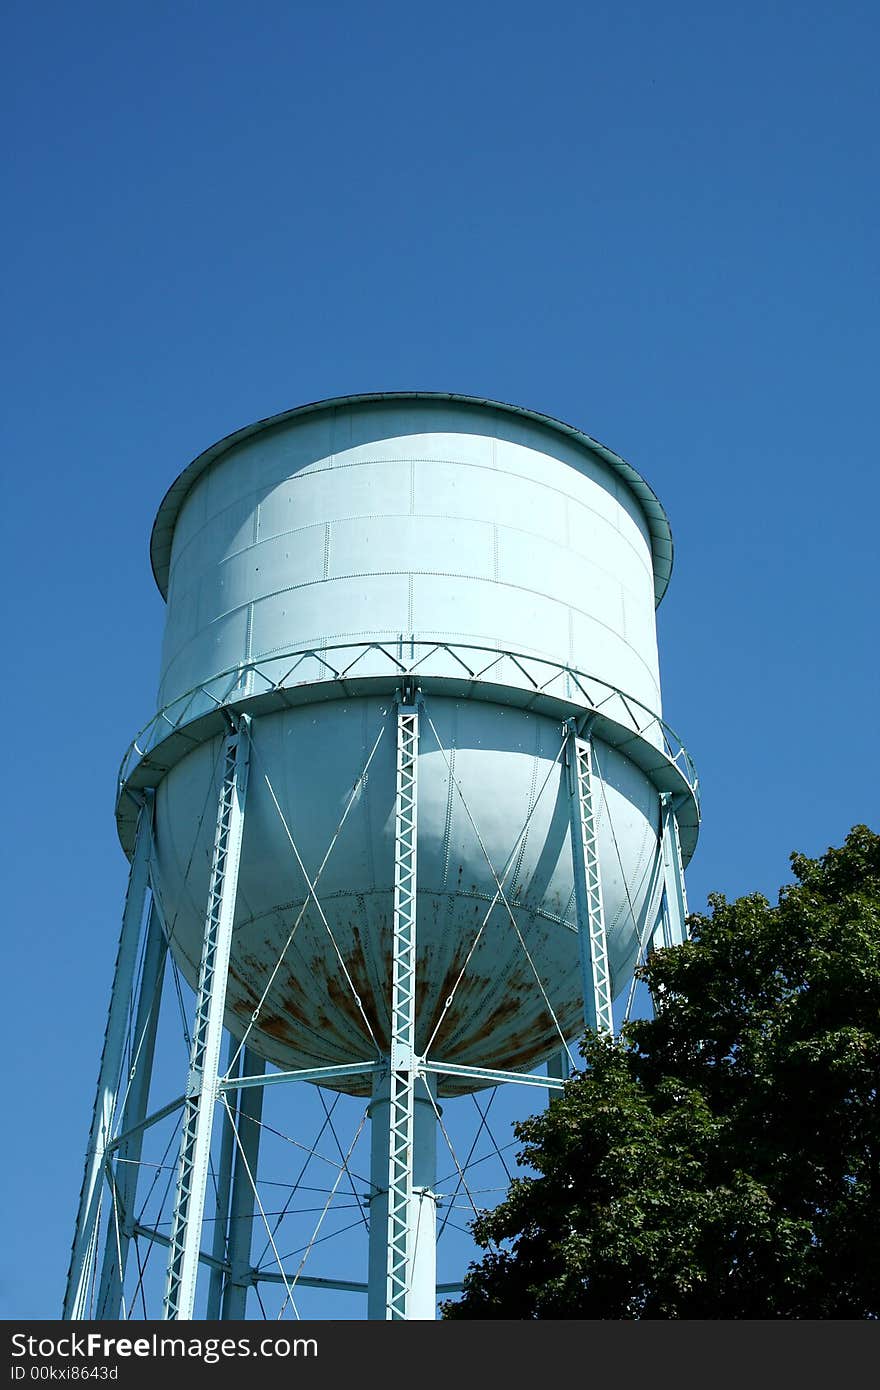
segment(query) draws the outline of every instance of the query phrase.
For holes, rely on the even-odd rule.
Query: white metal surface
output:
[[[537,421],[452,401],[365,402],[295,418],[234,445],[197,478],[177,513],[173,536],[160,705],[235,662],[320,640],[329,644],[356,636],[381,640],[458,639],[505,646],[582,666],[660,712],[652,546],[648,520],[637,497],[601,455]]]

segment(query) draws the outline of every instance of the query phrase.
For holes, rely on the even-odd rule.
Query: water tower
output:
[[[208,1317],[244,1316],[249,1251],[228,1211],[254,1208],[243,1179],[257,1173],[259,1125],[239,1136],[268,1083],[303,1081],[370,1098],[371,1141],[368,1296],[370,1318],[435,1316],[435,1129],[443,1100],[502,1081],[560,1086],[559,1056],[586,1025],[612,1030],[612,1005],[648,944],[682,940],[685,912],[683,869],[694,849],[699,821],[696,775],[684,749],[662,720],[655,612],[669,581],[673,553],[667,517],[649,485],[622,459],[578,430],[530,410],[461,395],[405,392],[336,398],[301,407],[241,429],[197,457],[168,490],[152,530],[151,563],[167,609],[157,714],[132,744],[121,768],[116,821],[131,870],[64,1308],[65,1317],[119,1317],[142,1135],[175,1106],[182,1115],[171,1228],[166,1237],[165,1318],[192,1318],[199,1275],[212,1280]],[[168,1106],[149,1110],[151,1062],[166,954],[196,992],[188,1073]],[[224,1129],[215,1197],[225,1225],[204,1231],[210,1157]]]

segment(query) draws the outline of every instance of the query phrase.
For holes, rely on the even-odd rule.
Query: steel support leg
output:
[[[217,1171],[214,1226],[212,1242],[212,1257],[218,1264],[211,1265],[206,1310],[206,1320],[220,1320],[224,1287],[226,1275],[222,1266],[227,1263],[228,1231],[233,1158],[235,1140],[232,1119],[237,1123],[238,1092],[233,1091],[226,1095],[232,1117],[224,1111],[222,1122],[222,1137]],[[237,1077],[240,1073],[241,1056],[237,1040],[230,1034],[227,1051],[226,1074]]]
[[[167,948],[167,942],[157,907],[154,901],[149,918],[133,1039],[133,1056],[121,1127],[123,1133],[142,1124],[147,1114]],[[144,1131],[140,1130],[123,1142],[114,1158],[118,1229],[115,1220],[108,1225],[96,1312],[99,1319],[118,1319],[121,1314],[123,1291],[129,1246],[134,1227],[139,1170]]]
[[[685,883],[677,821],[674,808],[674,799],[671,793],[661,793],[661,847],[663,878],[663,893],[660,930],[655,935],[655,943],[667,946],[682,944],[687,938],[687,905]]]
[[[227,979],[243,830],[249,747],[248,721],[242,716],[227,739],[215,838],[189,1070],[163,1314],[168,1320],[190,1320],[193,1316],[217,1087]]]
[[[592,746],[590,738],[579,736],[574,720],[566,725],[568,731],[567,754],[575,896],[583,991],[585,1024],[587,1028],[612,1033],[613,1029],[611,985],[605,926],[598,847],[592,767]]]
[[[432,1096],[436,1097],[436,1076],[418,1078],[414,1088],[412,1175],[412,1194],[407,1215],[408,1296],[406,1317],[410,1320],[432,1320],[436,1318],[437,1289],[436,1284],[436,1172],[437,1118]],[[374,1077],[373,1099],[370,1109],[371,1131],[371,1188],[367,1317],[371,1320],[387,1319],[387,1291],[389,1256],[388,1233],[388,1189],[390,1125],[390,1073]]]
[[[568,1079],[571,1074],[569,1056],[567,1051],[561,1049],[546,1062],[546,1073],[548,1077],[564,1081]],[[549,1106],[557,1092],[553,1089],[548,1089],[547,1104]]]
[[[110,1139],[117,1099],[137,963],[138,949],[149,879],[149,861],[152,837],[152,800],[148,797],[140,809],[134,854],[132,858],[93,1113],[63,1309],[63,1318],[74,1320],[86,1318],[90,1282],[96,1255],[97,1235],[103,1185],[103,1172],[106,1146]]]
[[[237,1125],[240,1147],[236,1145],[235,1162],[229,1222],[228,1256],[230,1272],[225,1285],[222,1308],[223,1320],[243,1320],[246,1315],[247,1293],[251,1283],[251,1252],[255,1199],[253,1183],[256,1179],[259,1151],[263,1093],[262,1086],[250,1086],[240,1092]],[[265,1071],[265,1060],[246,1047],[243,1053],[243,1076],[257,1076]]]
[[[419,715],[415,691],[409,688],[398,700],[397,724],[391,1025],[389,1075],[387,1199],[388,1203],[385,1295],[385,1319],[407,1319],[410,1305],[413,1195],[413,1151],[414,1095],[417,1070],[415,1051],[415,986],[417,855],[417,782]]]
[[[571,1065],[567,1051],[561,1049],[546,1062],[546,1073],[548,1077],[567,1081],[571,1073]],[[554,1093],[551,1089],[548,1098],[548,1103]]]

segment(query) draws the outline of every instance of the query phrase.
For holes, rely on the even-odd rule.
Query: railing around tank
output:
[[[134,768],[161,742],[210,710],[241,704],[259,695],[317,685],[338,687],[340,699],[354,694],[349,681],[412,677],[448,682],[455,677],[474,687],[492,687],[496,699],[502,687],[582,706],[583,710],[608,716],[654,746],[680,771],[699,806],[699,783],[694,763],[675,731],[641,702],[598,677],[548,659],[510,650],[492,649],[470,644],[399,639],[385,642],[348,643],[276,653],[231,667],[186,692],[161,709],[136,736],[123,758],[119,775],[119,790],[125,786]]]

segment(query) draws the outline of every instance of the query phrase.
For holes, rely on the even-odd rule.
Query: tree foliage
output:
[[[446,1318],[877,1318],[880,1310],[880,838],[864,826],[855,826],[842,846],[814,861],[796,853],[790,858],[796,882],[782,889],[775,907],[758,893],[729,902],[721,894],[709,897],[710,914],[691,916],[687,943],[652,954],[640,973],[654,997],[654,1018],[634,1021],[615,1040],[588,1034],[581,1048],[585,1063],[543,1112],[515,1127],[531,1175],[515,1178],[502,1204],[473,1222],[474,1235],[486,1255],[469,1269],[461,1299],[443,1306]]]

